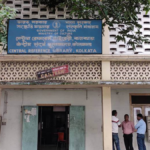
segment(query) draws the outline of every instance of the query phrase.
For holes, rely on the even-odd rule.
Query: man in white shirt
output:
[[[113,150],[115,150],[115,146],[116,146],[116,150],[120,150],[120,146],[118,134],[118,127],[121,127],[121,124],[118,118],[117,117],[117,112],[118,111],[114,110],[112,112],[112,138],[113,146]]]

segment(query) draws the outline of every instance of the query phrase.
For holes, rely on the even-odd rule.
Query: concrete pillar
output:
[[[103,150],[112,150],[112,128],[111,113],[111,87],[102,87],[102,98],[103,114]]]
[[[1,102],[2,97],[1,99],[2,93],[2,89],[0,87],[0,116],[2,116],[2,100]]]
[[[107,81],[109,81],[111,77],[110,74],[111,73],[110,70],[110,61],[102,61],[102,80]]]
[[[107,55],[111,54],[110,53],[109,42],[109,31],[108,26],[105,26],[104,29],[104,34],[102,38],[102,54]]]

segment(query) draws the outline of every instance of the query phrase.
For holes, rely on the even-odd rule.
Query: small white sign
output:
[[[141,113],[142,111],[143,110],[139,107],[135,108],[134,109],[134,125],[136,125],[138,121],[137,119],[137,115]]]
[[[29,122],[30,122],[30,115],[27,115],[27,117],[26,121]]]
[[[150,116],[150,107],[146,107],[148,108],[145,108],[145,116]]]
[[[31,110],[31,114],[32,116],[36,116],[36,108],[32,108]]]

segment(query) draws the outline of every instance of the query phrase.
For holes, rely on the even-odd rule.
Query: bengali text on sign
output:
[[[102,52],[102,21],[100,20],[9,20],[8,33],[8,54],[101,54]]]

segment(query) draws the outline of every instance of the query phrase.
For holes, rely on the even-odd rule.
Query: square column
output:
[[[0,116],[4,115],[3,114],[2,107],[2,99],[1,101],[2,97],[1,99],[2,93],[2,89],[0,87]]]
[[[104,28],[104,34],[102,38],[102,54],[105,55],[109,55],[110,54],[110,50],[109,45],[110,47],[109,42],[109,31],[108,26],[107,24]]]
[[[110,81],[111,80],[111,76],[110,73],[111,75],[110,68],[110,61],[102,61],[102,80],[105,81]]]
[[[111,87],[102,87],[102,98],[103,114],[102,112],[103,118],[103,150],[112,150],[112,123],[111,119],[112,121],[111,114]]]

